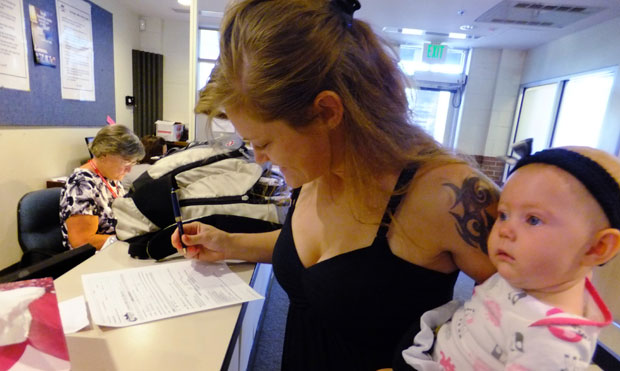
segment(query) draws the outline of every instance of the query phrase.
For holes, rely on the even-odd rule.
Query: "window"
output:
[[[522,96],[521,108],[518,120],[518,130],[516,134],[514,142],[518,142],[527,138],[533,138],[532,148],[532,152],[536,152],[545,149],[550,140],[552,133],[553,124],[555,117],[555,109],[559,83],[554,83],[536,86],[525,89]]]
[[[609,70],[602,73],[590,74],[569,80],[565,83],[556,126],[551,147],[571,145],[579,145],[596,147],[598,143],[614,76]]]
[[[203,88],[208,81],[213,68],[219,55],[219,31],[208,29],[199,29],[199,35],[198,62],[197,71],[198,75],[197,88],[199,90]]]
[[[534,138],[533,145],[533,152],[547,148],[570,145],[575,145],[597,147],[601,138],[603,122],[614,78],[614,72],[610,69],[563,78],[541,84],[523,87],[520,99],[522,103],[518,108],[516,119],[516,126],[513,143],[529,137]]]

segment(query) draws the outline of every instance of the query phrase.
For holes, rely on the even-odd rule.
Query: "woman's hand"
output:
[[[182,237],[183,242],[187,248],[185,258],[191,258],[203,261],[212,262],[226,259],[225,249],[229,239],[230,234],[212,226],[197,222],[193,222],[183,225],[183,229],[184,233]],[[171,236],[171,244],[180,252],[182,252],[182,247],[178,229],[176,229]]]

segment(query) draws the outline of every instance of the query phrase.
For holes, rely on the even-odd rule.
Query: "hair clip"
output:
[[[532,150],[533,138],[527,138],[523,140],[513,144],[511,147],[512,151],[519,157],[509,156],[500,156],[499,158],[508,164],[513,166],[521,159],[530,155]]]
[[[362,4],[357,0],[332,0],[331,3],[343,16],[345,20],[347,28],[351,28],[353,20],[353,16],[354,12],[360,9]]]

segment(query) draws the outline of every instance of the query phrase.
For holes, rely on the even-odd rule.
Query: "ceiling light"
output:
[[[425,33],[425,31],[424,30],[408,28],[402,28],[401,31],[402,34],[411,35],[424,35]]]
[[[180,5],[186,6],[190,6],[191,4],[191,0],[177,0]]]
[[[211,11],[201,10],[200,13],[201,16],[208,17],[221,18],[223,17],[223,13],[221,12]]]
[[[469,35],[462,33],[450,33],[450,34],[439,32],[419,30],[420,29],[413,29],[390,27],[383,27],[382,31],[391,34],[411,35],[415,36],[419,36],[423,35],[430,36],[447,37],[459,39],[478,39],[482,36],[474,35]]]
[[[465,24],[467,25],[462,25],[458,28],[461,28],[459,29],[465,31],[469,31],[474,29],[474,26],[472,25]]]
[[[448,35],[449,38],[460,39],[466,39],[467,37],[467,35],[463,33],[456,33],[450,32]]]

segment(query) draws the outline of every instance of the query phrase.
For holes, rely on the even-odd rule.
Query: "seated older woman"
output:
[[[122,178],[129,172],[134,164],[144,157],[145,151],[140,139],[128,128],[119,124],[105,127],[100,130],[90,145],[90,150],[93,155],[92,159],[80,167],[75,169],[68,178],[64,188],[61,193],[60,206],[61,227],[63,236],[63,244],[68,248],[75,248],[88,243],[99,250],[115,232],[116,220],[112,212],[111,205],[115,198],[124,196],[125,191],[121,183]]]

